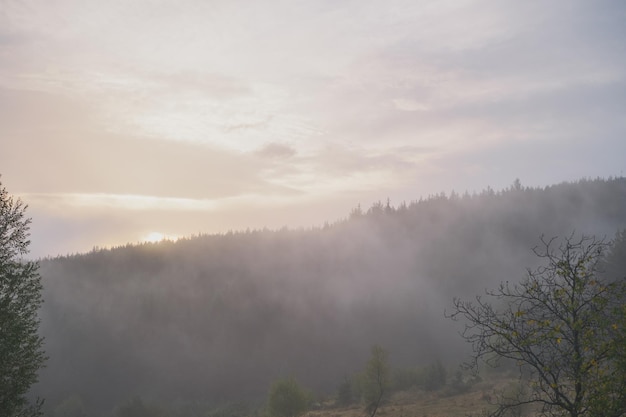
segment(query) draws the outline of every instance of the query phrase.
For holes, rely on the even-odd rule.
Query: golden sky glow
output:
[[[344,217],[353,207],[388,198],[397,203],[433,193],[507,187],[518,177],[525,185],[542,185],[585,177],[624,175],[626,97],[626,5],[610,1],[496,2],[476,0],[452,1],[184,1],[0,0],[0,173],[6,187],[29,203],[33,221],[33,253],[40,255],[89,250],[92,246],[140,241],[151,231],[173,236],[261,227],[310,226]]]

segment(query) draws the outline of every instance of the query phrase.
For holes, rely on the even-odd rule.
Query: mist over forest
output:
[[[133,397],[168,403],[259,401],[266,395],[271,381],[292,375],[316,393],[331,395],[345,376],[360,370],[374,343],[388,349],[393,367],[424,366],[439,360],[450,370],[461,363],[469,348],[458,335],[460,326],[443,316],[455,297],[471,298],[504,281],[515,282],[539,262],[532,250],[542,236],[594,235],[609,240],[626,227],[626,178],[581,180],[540,188],[528,188],[517,182],[500,192],[489,188],[477,194],[441,194],[406,203],[382,201],[365,208],[357,207],[344,218],[312,229],[252,230],[119,247],[40,261],[45,303],[41,311],[41,330],[49,359],[33,392],[46,398],[49,410],[71,396],[79,396],[88,409],[106,413]]]

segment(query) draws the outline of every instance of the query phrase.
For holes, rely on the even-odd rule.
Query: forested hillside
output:
[[[387,348],[394,366],[420,366],[439,359],[447,366],[458,365],[467,349],[457,334],[459,327],[443,316],[455,296],[471,297],[503,281],[516,281],[538,261],[531,250],[542,234],[548,237],[581,234],[612,237],[626,226],[626,178],[581,181],[540,188],[524,188],[517,182],[508,189],[498,192],[488,189],[478,194],[439,195],[404,204],[377,203],[365,210],[355,209],[347,218],[320,228],[301,230],[264,230],[200,236],[177,241],[127,246],[41,261],[41,272],[45,288],[41,324],[50,360],[35,391],[47,398],[51,408],[70,396],[79,396],[90,409],[109,410],[135,396],[174,402],[249,400],[264,397],[272,380],[292,375],[319,394],[333,392],[344,377],[361,367],[374,343]]]

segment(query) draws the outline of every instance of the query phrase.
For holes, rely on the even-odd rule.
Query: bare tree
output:
[[[492,416],[510,415],[524,405],[532,405],[541,416],[593,416],[622,417],[626,412],[626,383],[624,349],[626,285],[624,280],[605,281],[601,278],[598,270],[608,246],[604,241],[591,237],[576,238],[572,235],[564,240],[541,238],[542,245],[535,249],[536,255],[545,261],[545,265],[529,271],[527,277],[517,285],[502,283],[498,289],[486,293],[497,303],[497,307],[479,297],[473,302],[454,299],[455,311],[450,315],[453,319],[464,318],[466,322],[463,337],[472,344],[474,353],[471,365],[477,371],[480,361],[495,366],[502,359],[515,360],[526,389],[523,395],[503,395],[498,398]]]

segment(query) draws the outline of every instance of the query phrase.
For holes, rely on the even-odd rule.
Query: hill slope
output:
[[[389,349],[394,366],[416,366],[438,359],[450,364],[459,363],[466,349],[456,332],[457,326],[442,316],[454,296],[470,297],[504,280],[517,281],[536,260],[531,251],[540,235],[559,236],[580,233],[611,236],[626,226],[626,178],[566,183],[540,189],[521,188],[518,184],[499,193],[489,189],[478,195],[436,196],[396,208],[378,203],[364,213],[356,209],[348,218],[321,229],[260,231],[201,236],[178,241],[131,246],[42,261],[41,270],[45,287],[42,326],[50,359],[37,390],[52,405],[73,394],[78,394],[93,408],[108,409],[135,395],[174,401],[212,400],[216,401],[264,397],[271,380],[291,374],[318,392],[334,390],[343,376],[361,368],[373,343]]]

